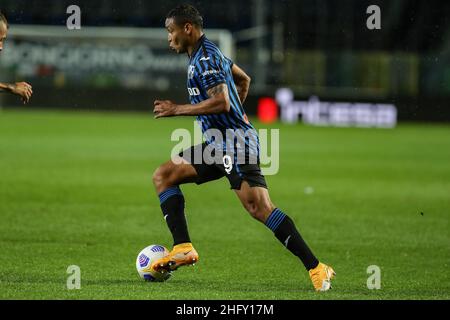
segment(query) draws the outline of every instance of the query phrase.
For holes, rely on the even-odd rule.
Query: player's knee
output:
[[[259,221],[261,221],[261,218],[258,211],[257,206],[252,202],[250,202],[245,205],[246,210],[250,213],[250,214],[253,218]]]
[[[260,202],[249,200],[244,205],[246,209],[250,214],[252,217],[259,221],[263,223],[265,223],[265,222],[270,214],[273,210],[272,207],[274,206],[270,203]]]
[[[153,183],[155,186],[156,187],[162,182],[163,176],[162,177],[161,167],[159,167],[153,172],[152,179]]]
[[[161,192],[165,185],[170,183],[169,179],[170,175],[170,171],[166,166],[162,165],[163,166],[158,167],[153,174],[152,179],[155,187],[158,192]]]

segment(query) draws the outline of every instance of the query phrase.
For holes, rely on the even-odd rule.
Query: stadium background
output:
[[[448,23],[449,7],[446,2],[435,0],[431,2],[409,0],[391,1],[281,1],[263,0],[231,1],[194,2],[205,16],[205,28],[210,29],[226,29],[231,33],[233,48],[231,55],[253,78],[252,88],[246,108],[250,114],[255,113],[259,98],[263,96],[273,97],[278,87],[288,87],[294,90],[296,99],[308,99],[312,94],[329,101],[393,102],[399,109],[399,119],[449,121],[450,114],[447,102],[450,94],[450,31]],[[64,63],[64,56],[60,57],[60,63],[52,63],[42,49],[67,43],[67,34],[73,36],[77,31],[63,30],[68,16],[65,12],[71,1],[27,1],[3,0],[2,5],[12,25],[49,25],[60,26],[62,37],[46,43],[42,39],[31,36],[9,41],[15,44],[26,42],[27,54],[11,49],[11,54],[2,58],[3,81],[16,79],[25,76],[36,88],[31,107],[110,108],[149,110],[149,96],[174,97],[178,100],[186,100],[184,57],[176,57],[164,47],[152,48],[152,41],[119,39],[115,48],[126,45],[146,46],[167,68],[155,64],[132,68],[133,61],[126,65],[119,61],[127,59],[124,53],[108,65],[100,63],[101,58],[89,54],[78,63]],[[164,28],[164,16],[177,1],[97,1],[77,1],[82,10],[82,26]],[[382,8],[382,30],[370,30],[366,27],[367,7],[375,3]],[[92,50],[100,49],[106,44],[102,38],[87,42]],[[11,97],[4,97],[6,106],[16,104],[17,100]],[[81,35],[76,45],[85,43]],[[103,99],[94,99],[100,93]],[[114,29],[109,36],[114,37]]]
[[[186,57],[169,52],[163,27],[165,14],[179,1],[158,0],[50,1],[1,0],[0,5],[11,25],[9,37],[0,56],[0,82],[28,81],[35,91],[29,105],[23,106],[17,97],[0,93],[0,299],[388,299],[450,299],[449,275],[450,149],[450,7],[447,1],[311,0],[192,1],[205,16],[206,34],[222,40],[231,57],[252,76],[252,86],[245,108],[258,128],[280,129],[280,172],[267,178],[273,201],[291,215],[319,257],[334,266],[339,275],[328,295],[315,295],[305,271],[265,228],[249,218],[223,180],[200,187],[193,185],[184,186],[190,230],[202,260],[194,269],[181,269],[166,283],[149,285],[138,280],[134,265],[135,256],[145,246],[157,242],[169,247],[171,242],[152,187],[151,174],[160,163],[167,160],[174,144],[169,137],[176,128],[194,128],[191,118],[153,120],[152,100],[162,98],[188,102],[186,88]],[[398,110],[398,125],[391,129],[318,127],[279,122],[263,123],[256,116],[262,98],[274,99],[278,88],[291,88],[297,101],[316,96],[322,101],[394,104]],[[66,8],[74,3],[81,7],[81,30],[66,29]],[[373,3],[381,7],[382,30],[368,30],[366,8]],[[81,290],[66,289],[67,267],[74,264],[81,267]],[[370,264],[381,267],[381,290],[369,290],[366,286]]]

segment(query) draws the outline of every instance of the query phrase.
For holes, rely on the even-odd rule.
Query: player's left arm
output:
[[[207,90],[209,98],[197,104],[178,105],[168,100],[163,101],[157,100],[154,103],[154,108],[155,118],[178,116],[191,116],[226,113],[230,111],[230,103],[227,83],[221,83]]]
[[[249,91],[251,79],[241,68],[234,63],[231,69],[234,82],[235,82],[236,88],[238,92],[239,97],[242,105],[246,99],[247,96]]]

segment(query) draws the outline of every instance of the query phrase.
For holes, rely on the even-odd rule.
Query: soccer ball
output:
[[[136,267],[140,277],[146,281],[157,282],[162,282],[168,280],[171,276],[171,272],[166,272],[162,273],[148,270],[153,262],[168,255],[169,251],[163,246],[159,245],[150,245],[142,250],[138,255],[136,261]]]

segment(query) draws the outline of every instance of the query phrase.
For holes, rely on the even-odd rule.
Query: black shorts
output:
[[[264,177],[261,172],[259,164],[228,164],[226,168],[224,163],[217,162],[210,164],[204,162],[202,157],[201,163],[194,161],[196,152],[202,154],[207,145],[205,142],[191,147],[181,152],[179,155],[193,165],[196,171],[198,176],[194,183],[200,184],[219,179],[226,176],[229,181],[231,189],[241,190],[240,189],[242,181],[246,181],[251,187],[262,187],[267,189],[267,185]]]

